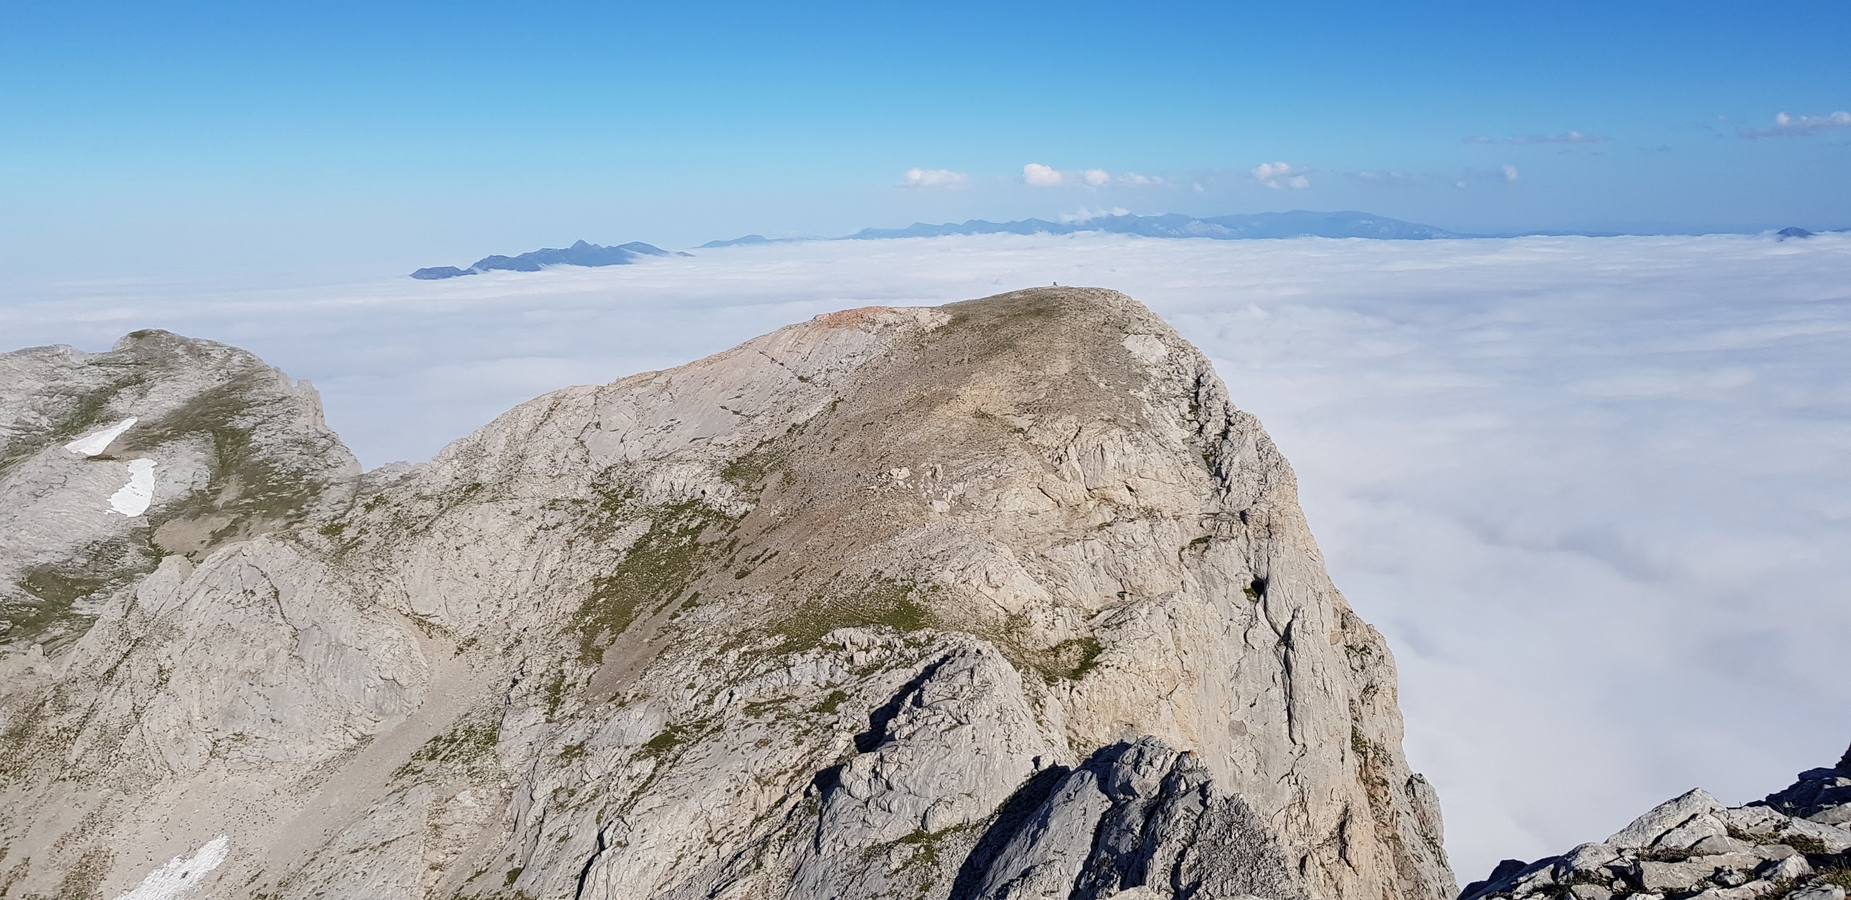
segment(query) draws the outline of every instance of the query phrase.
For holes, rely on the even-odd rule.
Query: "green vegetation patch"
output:
[[[679,749],[694,742],[704,735],[708,724],[707,719],[693,722],[670,725],[642,745],[637,751],[637,755],[646,758],[660,758],[669,756]]]
[[[814,707],[815,711],[823,715],[833,715],[848,698],[848,694],[843,690],[835,689]]]
[[[1041,664],[1037,668],[1047,681],[1066,680],[1078,681],[1095,668],[1104,649],[1102,643],[1095,637],[1089,635],[1063,641],[1041,652]]]
[[[608,574],[595,580],[579,614],[580,662],[596,665],[602,662],[604,650],[646,611],[670,604],[683,595],[699,573],[705,552],[701,538],[710,527],[731,525],[732,519],[703,504],[691,501],[647,510],[649,527],[629,549],[620,563]]]
[[[394,772],[394,778],[415,776],[437,767],[457,767],[475,773],[490,769],[495,761],[500,735],[500,720],[491,713],[479,713],[461,719],[448,730],[432,738],[417,750],[407,762]]]
[[[929,872],[937,869],[943,857],[947,841],[980,827],[977,823],[952,826],[936,831],[917,830],[893,842],[893,846],[905,846],[915,848],[915,852],[904,862],[904,869],[923,868]]]
[[[288,525],[299,521],[319,496],[324,485],[281,466],[254,444],[252,412],[261,405],[245,380],[234,380],[204,391],[161,419],[130,430],[124,437],[134,447],[154,447],[168,442],[203,437],[212,444],[209,489],[195,493],[167,511],[168,518],[204,520],[216,514],[224,521],[210,533],[199,552],[258,530],[258,525]],[[307,448],[304,452],[318,452],[320,448]]]
[[[773,651],[780,653],[801,652],[818,646],[826,635],[838,629],[852,627],[881,627],[904,633],[916,632],[937,625],[937,617],[929,607],[919,600],[921,589],[914,581],[875,575],[867,578],[854,588],[829,596],[814,597],[808,602],[776,623],[772,628],[780,639]]]
[[[137,537],[99,542],[87,546],[66,562],[38,566],[26,571],[18,583],[20,593],[0,601],[0,645],[45,643],[49,652],[73,642],[87,632],[96,617],[78,611],[79,602],[89,597],[107,595],[135,578],[152,571],[159,563],[159,553]]]

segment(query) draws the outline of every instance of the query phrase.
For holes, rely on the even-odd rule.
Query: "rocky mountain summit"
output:
[[[0,588],[11,592],[0,658],[0,897],[84,898],[1010,898],[1443,900],[1454,895],[1433,790],[1405,765],[1391,656],[1330,583],[1297,501],[1293,473],[1254,418],[1234,408],[1206,359],[1142,306],[1112,291],[1048,288],[929,309],[866,308],[826,315],[676,369],[558,391],[521,405],[417,468],[364,475],[322,423],[313,393],[237,350],[157,333],[132,335],[107,355],[43,348],[0,357]]]
[[[1580,845],[1567,853],[1528,863],[1507,859],[1485,880],[1468,885],[1460,900],[1541,898],[1667,900],[1698,897],[1704,900],[1844,900],[1851,885],[1851,749],[1835,766],[1803,771],[1793,785],[1756,803],[1728,808],[1699,788],[1657,806],[1605,841]]]

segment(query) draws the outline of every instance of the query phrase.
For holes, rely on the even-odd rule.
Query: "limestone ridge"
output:
[[[1834,767],[1801,772],[1794,784],[1755,803],[1727,808],[1699,788],[1657,806],[1605,841],[1583,844],[1565,854],[1527,863],[1508,859],[1484,880],[1468,885],[1461,899],[1570,897],[1574,900],[1611,900],[1615,898],[1702,898],[1706,900],[1844,900],[1851,885],[1851,751]]]
[[[1296,501],[1293,473],[1252,417],[1233,408],[1206,359],[1142,306],[1111,291],[1046,288],[931,309],[859,309],[823,316],[676,369],[555,392],[519,406],[412,471],[353,482],[327,509],[160,561],[94,603],[95,624],[72,642],[15,664],[0,701],[0,895],[114,897],[162,877],[209,897],[758,898],[1447,898],[1454,894],[1432,789],[1405,767],[1390,654],[1330,584]]]
[[[166,553],[201,557],[216,546],[279,528],[299,525],[350,500],[359,483],[359,465],[322,421],[319,397],[306,382],[296,383],[242,350],[156,331],[131,333],[106,354],[84,354],[67,347],[34,348],[0,355],[0,647],[19,649],[38,642],[55,649],[79,635],[92,618],[92,603],[149,571]],[[144,498],[130,487],[139,480],[160,486]]]

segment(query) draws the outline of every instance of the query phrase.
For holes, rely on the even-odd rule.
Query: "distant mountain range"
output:
[[[631,242],[614,246],[597,245],[581,240],[566,248],[545,248],[512,256],[493,255],[482,258],[467,268],[451,266],[438,266],[421,268],[413,272],[410,277],[425,280],[444,279],[498,270],[526,272],[541,271],[545,266],[564,265],[595,267],[630,264],[644,257],[661,257],[688,254],[671,252],[643,242]]]
[[[871,240],[976,235],[1061,235],[1097,232],[1166,239],[1195,238],[1218,240],[1284,239],[1305,237],[1413,240],[1563,236],[1618,237],[1629,232],[1530,231],[1491,234],[1454,232],[1432,226],[1356,211],[1329,212],[1296,210],[1206,217],[1172,214],[1142,216],[1127,214],[1063,221],[1034,218],[1003,222],[974,219],[958,223],[917,223],[901,228],[866,228],[845,236],[770,238],[758,233],[704,243],[697,250],[812,241]],[[498,270],[530,272],[554,265],[599,266],[626,265],[645,257],[690,256],[638,241],[607,247],[580,240],[565,249],[546,248],[512,256],[490,255],[465,268],[442,266],[419,268],[411,277],[430,281]],[[1776,234],[1778,240],[1803,239],[1813,233],[1800,228],[1786,228]]]

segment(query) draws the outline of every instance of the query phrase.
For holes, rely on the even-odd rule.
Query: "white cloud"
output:
[[[1168,185],[1167,180],[1159,176],[1152,176],[1136,173],[1125,173],[1117,177],[1118,182],[1123,185],[1135,187],[1159,187]]]
[[[1514,165],[1504,164],[1501,168],[1503,178],[1506,183],[1516,183],[1519,179],[1519,173],[1517,169]]]
[[[1094,168],[1086,170],[1081,174],[1085,184],[1091,187],[1103,187],[1111,182],[1112,176],[1106,170]]]
[[[8,347],[63,342],[100,350],[133,328],[160,327],[243,345],[321,388],[330,421],[369,464],[421,456],[543,390],[678,364],[821,312],[867,304],[928,304],[979,296],[1045,281],[1116,286],[1146,301],[1213,357],[1236,402],[1259,415],[1295,466],[1303,502],[1335,579],[1359,613],[1383,629],[1399,658],[1409,754],[1439,787],[1461,881],[1482,877],[1500,856],[1532,858],[1606,836],[1652,804],[1699,784],[1736,803],[1756,798],[1844,750],[1851,691],[1842,663],[1851,623],[1851,482],[1842,472],[1851,450],[1851,235],[1782,243],[1754,237],[1547,238],[1430,242],[1153,240],[1091,235],[786,244],[719,250],[632,266],[287,288],[269,284],[0,286],[0,331]]]
[[[1308,169],[1283,162],[1257,164],[1251,171],[1254,180],[1266,187],[1277,190],[1284,189],[1304,189],[1309,187],[1310,183],[1306,174]]]
[[[1060,186],[1066,179],[1065,174],[1051,167],[1038,163],[1030,163],[1023,166],[1023,181],[1031,186],[1042,187],[1049,187]]]
[[[915,167],[907,170],[902,177],[902,186],[912,188],[962,188],[968,185],[969,179],[967,173],[945,169],[927,169]]]
[[[1060,219],[1061,223],[1074,224],[1088,222],[1095,219],[1129,215],[1131,211],[1121,206],[1116,206],[1109,209],[1102,209],[1094,210],[1083,207],[1074,213],[1061,214]]]
[[[1755,138],[1810,135],[1842,129],[1851,129],[1851,112],[1840,111],[1818,116],[1804,115],[1795,116],[1783,111],[1776,115],[1774,127],[1767,129],[1742,129],[1738,133],[1747,138]]]

